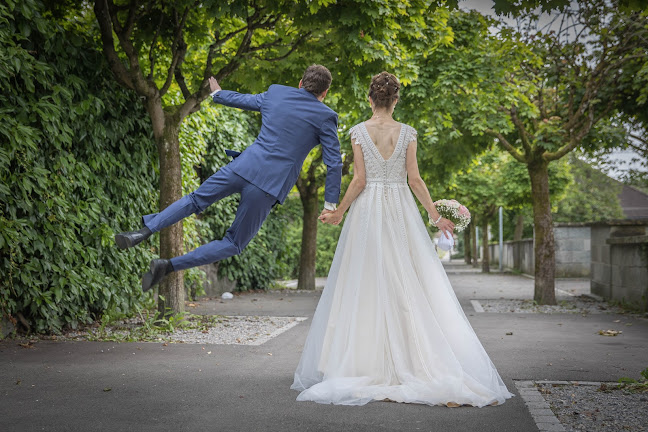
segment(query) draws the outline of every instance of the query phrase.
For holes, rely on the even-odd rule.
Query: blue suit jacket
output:
[[[306,90],[279,85],[271,85],[266,92],[259,94],[242,94],[234,91],[222,90],[215,94],[213,98],[214,102],[228,106],[261,112],[262,120],[261,130],[255,142],[229,164],[234,172],[272,196],[282,203],[296,182],[305,159],[311,150],[318,144],[322,145],[323,160],[327,167],[325,194],[325,201],[337,204],[340,194],[342,162],[337,131],[337,114]]]

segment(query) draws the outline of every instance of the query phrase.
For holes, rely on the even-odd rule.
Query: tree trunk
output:
[[[470,265],[472,262],[472,251],[471,234],[471,230],[469,229],[465,229],[464,232],[464,257],[465,263]]]
[[[524,226],[524,215],[521,213],[517,215],[515,231],[514,232],[514,240],[517,241],[522,239]]]
[[[303,223],[298,282],[298,288],[306,290],[315,290],[315,275],[316,261],[318,212],[318,198],[317,189],[307,185],[308,193],[300,193],[300,197],[303,209]]]
[[[555,292],[555,246],[553,228],[549,187],[548,162],[541,159],[529,163],[527,167],[531,182],[532,190],[534,225],[535,280],[534,300],[539,304],[556,305]]]
[[[472,250],[472,266],[476,268],[478,265],[478,261],[479,257],[478,252],[478,247],[477,245],[478,241],[476,233],[476,222],[473,220],[470,224],[470,229],[471,233],[470,235],[472,242],[471,248]]]
[[[482,273],[490,273],[490,265],[489,261],[490,259],[489,250],[488,227],[488,219],[484,218],[481,229],[482,229],[482,246],[483,250],[482,261]]]
[[[173,116],[165,114],[162,109],[160,99],[150,102],[147,106],[153,125],[154,136],[158,151],[160,170],[160,190],[159,211],[163,210],[171,204],[182,197],[182,178],[179,139],[180,122]],[[184,300],[185,296],[184,287],[183,270],[172,273],[163,279],[159,288],[158,311],[161,317],[184,312]],[[174,225],[163,229],[160,233],[160,258],[169,259],[183,254],[183,229],[182,220]]]

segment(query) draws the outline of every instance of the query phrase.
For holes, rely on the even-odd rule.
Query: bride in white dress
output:
[[[441,218],[419,173],[416,158],[416,129],[392,120],[392,113],[398,99],[399,82],[394,75],[384,72],[373,77],[369,94],[374,114],[370,119],[353,127],[350,131],[354,152],[354,177],[338,209],[319,218],[325,223],[339,224],[347,208],[349,213],[342,230],[326,285],[319,301],[291,388],[301,391],[296,400],[347,405],[363,405],[374,400],[449,406],[470,405],[478,407],[500,404],[513,395],[507,389],[464,314],[438,257],[409,187],[429,213],[430,221],[444,232],[451,233],[454,227],[451,221]]]

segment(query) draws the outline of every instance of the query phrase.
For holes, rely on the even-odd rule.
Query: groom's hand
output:
[[[213,76],[209,78],[210,93],[211,93],[218,90],[222,90],[216,79]]]

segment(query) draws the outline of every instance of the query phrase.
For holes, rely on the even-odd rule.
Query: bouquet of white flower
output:
[[[469,224],[471,219],[471,215],[468,209],[457,201],[453,199],[451,200],[442,199],[433,203],[441,216],[452,221],[455,225],[455,231],[460,232],[464,230]]]
[[[434,202],[436,209],[441,216],[452,221],[455,225],[455,230],[459,232],[463,231],[468,225],[470,223],[471,217],[469,210],[454,199],[450,200],[443,199]],[[448,239],[443,232],[438,241],[438,246],[443,250],[450,250],[454,244],[454,240],[452,237]]]

